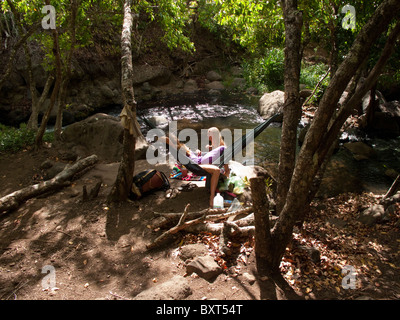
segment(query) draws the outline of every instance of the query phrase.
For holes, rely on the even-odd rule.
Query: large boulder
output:
[[[366,160],[372,158],[376,156],[376,153],[374,149],[366,144],[362,142],[352,142],[344,144],[344,147],[352,153],[354,158],[357,160]]]
[[[71,149],[75,146],[83,147],[86,152],[90,154],[95,154],[100,158],[109,161],[120,161],[122,154],[122,142],[123,128],[119,119],[110,115],[98,113],[86,119],[68,126],[62,133],[62,141],[65,143],[70,145]],[[135,159],[144,159],[148,145],[144,137],[137,139],[136,146]]]
[[[206,84],[205,87],[206,89],[213,90],[224,90],[225,88],[224,84],[220,81],[213,81],[211,82]]]
[[[133,66],[133,84],[136,85],[141,84],[148,81],[151,85],[164,85],[170,83],[172,73],[169,69],[163,66],[140,65],[141,66]]]
[[[222,80],[222,76],[217,72],[212,70],[213,71],[209,71],[206,75],[207,80],[212,81],[210,82],[216,81],[220,81]]]
[[[258,111],[261,116],[265,119],[267,119],[277,113],[282,113],[283,109],[284,101],[284,92],[279,90],[277,90],[270,93],[266,93],[260,98],[258,107]],[[282,119],[279,120],[282,121]]]

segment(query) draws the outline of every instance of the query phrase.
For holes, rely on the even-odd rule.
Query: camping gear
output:
[[[170,187],[168,179],[165,174],[154,169],[150,169],[141,172],[134,176],[132,185],[131,189],[131,193],[130,197],[134,199],[139,199],[146,195],[147,195],[155,191],[162,190],[167,191]]]

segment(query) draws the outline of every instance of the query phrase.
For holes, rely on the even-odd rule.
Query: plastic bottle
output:
[[[238,211],[242,207],[238,199],[236,198],[235,198],[232,203],[227,212],[231,212]]]
[[[214,196],[213,204],[213,208],[216,209],[220,209],[224,208],[224,200],[222,196],[221,197],[220,193],[217,193],[215,197]]]

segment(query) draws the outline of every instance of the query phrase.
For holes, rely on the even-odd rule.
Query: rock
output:
[[[122,140],[123,128],[118,118],[104,114],[99,113],[79,122],[77,122],[65,128],[62,134],[62,139],[64,143],[69,144],[71,149],[77,145],[84,147],[90,154],[95,154],[100,158],[109,161],[120,161],[122,154]],[[137,138],[136,146],[135,159],[144,159],[148,145],[144,137]]]
[[[213,257],[212,257],[208,255],[204,256],[201,256],[197,257],[187,264],[186,269],[186,271],[187,275],[191,275],[194,271],[199,277],[206,279],[207,281],[211,281],[215,279],[222,271],[222,269],[216,262]]]
[[[165,116],[153,116],[149,118],[146,119],[155,126],[157,127],[159,126],[163,126],[167,125],[169,121],[168,120]]]
[[[193,93],[197,91],[198,90],[198,86],[196,81],[192,79],[189,79],[189,80],[185,82],[183,89],[184,92],[187,93]]]
[[[300,246],[298,246],[299,249],[306,252],[314,263],[316,263],[320,262],[320,251],[314,247]]]
[[[225,88],[225,87],[221,81],[213,81],[205,85],[206,90],[207,89],[218,90],[224,90]]]
[[[399,191],[392,196],[387,198],[382,201],[381,202],[382,206],[383,204],[385,208],[387,208],[392,205],[400,202],[400,191]]]
[[[389,221],[389,217],[395,217],[397,213],[397,206],[395,204],[391,204],[393,205],[388,206],[385,211],[384,218],[385,220]]]
[[[66,166],[66,163],[59,162],[55,162],[52,167],[47,170],[44,175],[44,179],[47,180],[54,178],[57,174],[64,170]]]
[[[368,226],[371,226],[377,223],[385,221],[387,219],[387,215],[386,215],[384,206],[379,204],[378,205],[374,205],[369,208],[365,209],[359,216],[357,220]]]
[[[110,99],[114,97],[114,92],[112,90],[107,84],[103,84],[100,88],[100,90],[102,93],[104,97],[109,98],[110,98]]]
[[[299,94],[301,99],[305,100],[312,95],[312,90],[308,89],[304,89],[300,91]]]
[[[182,80],[178,80],[175,85],[176,88],[179,89],[183,89],[184,87],[184,82]]]
[[[72,150],[61,150],[59,153],[60,158],[61,160],[70,161],[76,161],[78,157],[78,154]]]
[[[46,160],[40,165],[40,169],[42,170],[46,170],[51,168],[54,164],[54,162],[52,160],[48,159]]]
[[[133,66],[133,84],[136,85],[141,84],[145,82],[149,82],[150,84],[155,86],[160,85],[168,84],[170,81],[172,73],[169,69],[163,66],[158,66],[143,65],[139,66]]]
[[[279,90],[277,90],[270,93],[266,93],[260,98],[258,107],[258,111],[261,116],[265,119],[269,118],[275,114],[283,111],[284,99],[284,92]],[[282,119],[280,120],[276,120],[278,121],[282,121]]]
[[[181,300],[186,298],[193,293],[189,285],[188,280],[181,276],[175,276],[170,280],[143,291],[133,298],[136,300]]]
[[[255,276],[246,272],[243,273],[243,278],[251,285],[253,285],[254,284],[256,280]]]
[[[357,160],[366,160],[376,156],[376,153],[373,148],[369,146],[362,142],[352,142],[350,143],[346,143],[345,142],[344,147],[352,153],[354,158]]]
[[[214,89],[210,89],[207,93],[211,96],[216,96],[221,95],[221,91],[219,90]]]
[[[208,250],[206,246],[202,244],[187,244],[189,245],[182,246],[180,249],[180,258],[184,261],[195,258],[196,256],[200,256],[204,255],[208,253]]]
[[[220,81],[222,80],[222,76],[218,73],[217,72],[212,70],[213,71],[209,71],[206,75],[206,79],[207,79],[212,82],[215,81]]]

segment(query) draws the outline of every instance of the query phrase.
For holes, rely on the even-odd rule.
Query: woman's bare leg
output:
[[[209,204],[212,209],[213,206],[213,202],[218,184],[220,174],[220,170],[217,166],[211,165],[200,165],[201,167],[209,173],[211,174],[210,189],[210,197]]]

